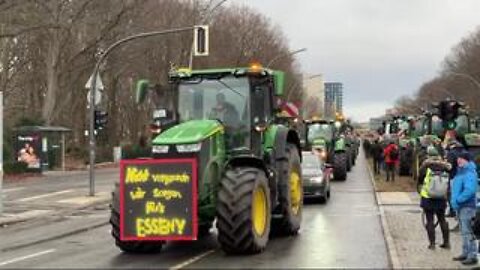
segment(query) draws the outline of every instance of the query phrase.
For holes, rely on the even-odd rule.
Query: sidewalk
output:
[[[45,173],[42,177],[28,181],[11,182],[4,186],[2,190],[3,200],[3,212],[0,216],[0,227],[4,227],[19,222],[51,216],[59,216],[66,215],[79,210],[98,205],[107,205],[111,198],[110,192],[113,188],[113,184],[117,177],[117,170],[98,170],[94,197],[88,196],[88,173],[84,171],[50,172]]]
[[[428,241],[425,229],[422,222],[422,211],[419,205],[420,197],[414,192],[376,192],[376,196],[381,215],[382,223],[392,265],[394,269],[414,268],[427,269],[470,269],[473,267],[464,267],[461,263],[452,261],[452,258],[460,253],[461,249],[461,237],[459,232],[450,232],[450,238],[452,248],[449,250],[445,250],[438,247],[442,242],[442,238],[440,228],[436,227],[436,237],[437,247],[434,251],[427,249]],[[454,224],[455,220],[449,218],[448,223]],[[372,182],[375,187],[375,182],[372,177]]]

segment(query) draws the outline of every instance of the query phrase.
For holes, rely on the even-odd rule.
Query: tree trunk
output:
[[[46,125],[52,124],[53,120],[53,115],[56,104],[56,100],[59,86],[58,78],[59,74],[58,69],[58,62],[60,50],[60,39],[59,34],[56,30],[52,30],[51,35],[51,41],[49,45],[46,61],[47,88],[42,111],[42,117]]]

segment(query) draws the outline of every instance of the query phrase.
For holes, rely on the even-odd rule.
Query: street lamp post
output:
[[[266,68],[270,68],[275,61],[284,57],[290,56],[303,52],[307,50],[306,48],[303,48],[293,51],[282,54],[280,54],[273,58],[266,66]]]
[[[294,85],[289,89],[291,89],[287,97],[286,101],[289,101],[292,93],[296,91],[293,90],[296,90],[298,86],[298,81],[296,81]],[[312,75],[304,79],[302,82],[309,80],[314,78],[323,76],[323,74],[314,74],[316,75]]]
[[[100,57],[96,63],[91,77],[90,86],[90,97],[89,95],[90,105],[89,112],[90,116],[89,131],[89,196],[95,196],[95,176],[94,172],[95,162],[95,151],[96,147],[95,134],[95,125],[94,121],[95,115],[95,108],[97,85],[97,77],[99,73],[99,69],[101,64],[106,58],[114,49],[127,42],[143,38],[163,35],[182,32],[194,30],[197,26],[189,26],[191,27],[186,27],[166,30],[142,33],[124,38],[110,45]]]
[[[3,211],[3,185],[3,157],[3,91],[0,91],[0,216],[2,215]]]
[[[469,79],[472,83],[476,85],[479,89],[480,91],[480,82],[477,81],[473,76],[469,75],[470,74],[455,72],[451,71],[446,74],[451,75],[453,75]]]

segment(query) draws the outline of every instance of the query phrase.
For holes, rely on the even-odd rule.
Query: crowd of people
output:
[[[419,167],[417,179],[417,189],[420,196],[420,205],[425,216],[425,228],[427,232],[428,244],[428,249],[436,250],[435,228],[438,223],[442,234],[443,241],[438,247],[445,249],[450,249],[450,231],[446,216],[454,217],[458,220],[462,241],[462,253],[452,259],[466,265],[474,265],[478,263],[477,258],[478,248],[474,228],[476,223],[480,224],[480,220],[475,220],[477,203],[476,195],[477,191],[478,179],[476,166],[471,155],[456,138],[449,138],[444,143],[434,142],[427,147]],[[380,174],[383,168],[385,172],[386,181],[395,181],[395,174],[399,161],[399,148],[394,140],[383,140],[379,138],[363,144],[368,156],[373,159],[373,169],[375,174]],[[449,212],[447,216],[447,208],[449,208]],[[436,216],[437,223],[434,221]]]

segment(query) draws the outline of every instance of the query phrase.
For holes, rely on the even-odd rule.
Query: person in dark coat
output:
[[[458,155],[464,151],[465,151],[464,147],[459,141],[455,140],[451,140],[447,146],[446,151],[446,156],[447,162],[448,162],[452,165],[452,169],[450,171],[450,181],[452,181],[455,176],[457,172],[458,165],[457,164],[457,159]],[[447,216],[451,217],[455,217],[457,215],[456,214],[452,207],[450,202],[451,196],[451,191],[449,188],[448,194],[448,198],[449,210]],[[451,188],[451,184],[450,182],[450,186]]]
[[[427,159],[424,160],[419,170],[418,188],[421,198],[420,205],[426,216],[426,228],[429,241],[428,249],[435,249],[435,234],[434,215],[436,216],[442,232],[443,242],[440,246],[441,248],[450,249],[449,232],[448,224],[445,218],[445,213],[447,205],[447,198],[431,198],[428,194],[429,179],[426,180],[428,170],[439,172],[449,172],[452,167],[449,163],[443,160],[434,146],[429,146],[427,149]]]
[[[374,171],[375,174],[379,174],[380,172],[381,164],[383,160],[383,150],[381,145],[378,139],[376,139],[372,145],[371,147],[372,157],[373,157]]]

